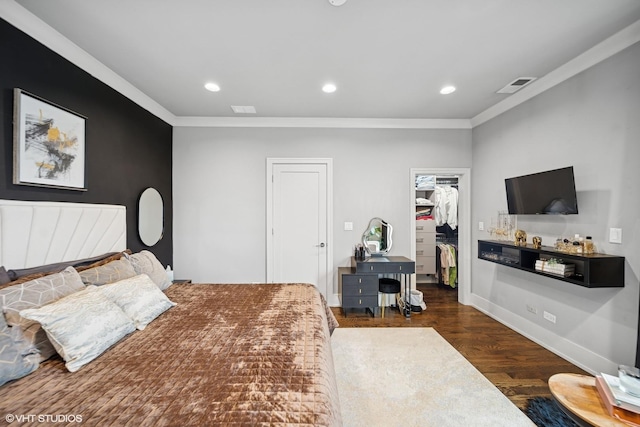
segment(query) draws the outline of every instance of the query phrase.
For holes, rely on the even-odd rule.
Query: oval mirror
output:
[[[163,236],[164,223],[163,200],[159,192],[154,188],[147,188],[142,193],[139,199],[138,210],[138,230],[141,241],[147,246],[154,246]]]
[[[384,256],[390,251],[392,244],[392,226],[388,223],[380,218],[377,217],[370,220],[369,224],[362,237],[362,241],[366,251],[372,256]]]

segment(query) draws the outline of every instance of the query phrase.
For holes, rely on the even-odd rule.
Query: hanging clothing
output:
[[[448,249],[452,260],[452,264],[449,265],[449,284],[452,288],[456,288],[457,278],[456,249],[452,245],[448,245]]]
[[[440,279],[440,283],[448,285],[455,289],[457,282],[457,250],[455,246],[447,244],[437,244],[440,251],[440,268],[437,273]]]
[[[458,215],[457,211],[458,201],[458,191],[455,187],[447,186],[439,186],[435,188],[432,198],[434,203],[433,214],[434,218],[436,221],[436,226],[441,226],[446,223],[454,230],[457,228],[457,221]]]

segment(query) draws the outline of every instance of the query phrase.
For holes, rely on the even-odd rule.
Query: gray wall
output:
[[[634,364],[638,319],[640,260],[640,195],[636,186],[640,179],[640,114],[640,89],[637,78],[640,70],[640,46],[634,46],[471,131],[465,130],[255,129],[212,128],[174,128],[173,174],[174,216],[174,265],[177,277],[187,276],[197,282],[256,282],[265,281],[265,224],[266,158],[271,157],[330,157],[334,163],[334,268],[347,265],[351,250],[371,216],[380,216],[390,221],[395,227],[394,255],[410,255],[408,220],[410,213],[409,174],[410,168],[472,167],[472,240],[471,303],[516,330],[592,372],[614,372],[618,363]],[[574,165],[580,214],[576,216],[519,217],[519,226],[531,235],[540,235],[547,245],[560,236],[591,235],[603,252],[626,256],[625,289],[588,289],[478,260],[475,241],[490,238],[486,232],[476,231],[479,220],[489,224],[506,205],[504,178],[561,167]],[[623,245],[607,244],[609,227],[623,228]],[[558,316],[556,325],[542,319],[544,309]],[[343,231],[343,222],[354,221],[354,232]],[[526,311],[527,303],[539,309],[537,316]]]
[[[471,130],[378,130],[340,129],[267,129],[181,128],[174,128],[173,174],[174,214],[174,265],[176,277],[185,275],[197,282],[260,282],[266,279],[266,219],[266,158],[333,158],[334,247],[334,291],[337,291],[337,267],[348,265],[352,250],[372,216],[382,217],[394,226],[394,245],[391,255],[410,255],[409,229],[410,205],[410,169],[422,167],[471,167]],[[343,231],[345,220],[354,222],[354,231]]]
[[[473,130],[472,222],[476,231],[478,220],[488,224],[498,211],[506,209],[504,178],[574,165],[580,215],[562,216],[518,216],[518,226],[530,235],[541,235],[545,244],[552,244],[558,236],[592,235],[599,249],[607,253],[626,256],[625,287],[614,289],[589,289],[478,260],[476,245],[472,257],[472,299],[474,304],[510,326],[591,371],[614,371],[618,363],[634,365],[638,322],[640,259],[640,167],[640,82],[640,44],[636,44],[605,61]],[[608,243],[609,227],[623,228],[623,244]],[[542,318],[543,309],[557,315],[557,324],[552,324]],[[472,241],[490,238],[486,232],[473,231]],[[538,315],[527,312],[526,304],[537,307]]]

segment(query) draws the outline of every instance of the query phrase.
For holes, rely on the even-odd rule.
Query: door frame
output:
[[[328,299],[332,298],[335,292],[334,287],[333,268],[333,164],[332,158],[266,158],[266,230],[266,283],[273,283],[273,261],[274,255],[272,251],[273,245],[273,225],[274,221],[273,214],[273,171],[274,165],[279,164],[326,165],[327,186],[326,215],[327,223],[326,237],[327,235],[326,248],[327,266],[326,277],[327,281],[326,298]]]
[[[459,177],[458,184],[459,195],[458,212],[458,223],[461,225],[458,236],[458,264],[460,267],[458,277],[458,301],[462,304],[467,305],[471,304],[471,254],[472,250],[471,245],[471,222],[470,195],[471,191],[470,180],[471,168],[410,168],[410,202],[409,206],[414,206],[410,211],[410,229],[411,255],[415,255],[416,247],[415,188],[415,175],[456,175]],[[415,288],[416,282],[415,273],[412,277],[412,287]]]

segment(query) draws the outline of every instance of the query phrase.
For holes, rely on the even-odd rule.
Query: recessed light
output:
[[[322,88],[323,92],[328,93],[332,93],[336,91],[337,89],[336,85],[332,83],[326,83]]]
[[[456,87],[452,86],[444,86],[440,91],[441,94],[445,95],[453,93],[456,89]]]
[[[205,88],[210,91],[212,92],[216,92],[220,91],[220,87],[216,83],[210,82],[205,84]]]

